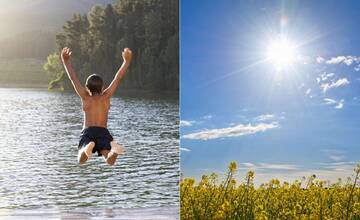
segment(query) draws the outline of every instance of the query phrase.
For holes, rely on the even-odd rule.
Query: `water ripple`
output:
[[[93,157],[84,166],[79,166],[76,161],[77,145],[83,118],[80,101],[74,94],[68,94],[52,93],[45,90],[27,89],[0,89],[0,127],[2,131],[0,142],[0,146],[3,156],[0,162],[0,208],[42,208],[46,207],[63,209],[90,206],[119,208],[152,207],[167,205],[178,205],[179,161],[178,102],[170,100],[141,99],[131,98],[113,98],[109,115],[109,129],[115,139],[126,146],[126,153],[120,158],[114,167],[107,166],[101,157]]]

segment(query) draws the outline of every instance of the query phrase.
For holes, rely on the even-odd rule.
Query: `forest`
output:
[[[80,81],[84,82],[87,76],[93,73],[101,74],[106,84],[110,83],[116,72],[122,63],[121,51],[128,46],[133,52],[133,61],[122,83],[120,90],[164,91],[177,92],[179,88],[179,40],[178,1],[158,0],[121,0],[114,4],[109,4],[104,7],[96,4],[87,14],[74,14],[72,18],[65,23],[61,32],[56,35],[56,50],[48,55],[44,68],[51,79],[48,88],[59,88],[63,90],[71,90],[71,84],[64,72],[59,56],[60,49],[66,46],[73,50],[72,63]]]

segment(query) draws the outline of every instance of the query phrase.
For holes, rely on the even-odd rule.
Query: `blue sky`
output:
[[[181,155],[181,168],[184,175],[198,178],[204,173],[216,172],[221,173],[225,172],[230,161],[237,161],[241,177],[248,169],[255,170],[256,181],[260,182],[276,177],[285,180],[293,180],[316,173],[319,178],[333,180],[351,175],[356,163],[359,162],[360,124],[360,13],[360,1],[234,1],[223,1],[181,1]],[[269,57],[269,46],[285,37],[291,44],[293,58],[279,69]]]

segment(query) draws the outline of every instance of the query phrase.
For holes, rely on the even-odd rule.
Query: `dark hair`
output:
[[[98,94],[100,95],[103,89],[103,82],[102,78],[98,75],[97,74],[93,74],[89,76],[86,81],[86,86],[90,91],[93,94],[91,95]]]

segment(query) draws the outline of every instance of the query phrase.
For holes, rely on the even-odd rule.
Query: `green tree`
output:
[[[63,81],[64,73],[64,69],[60,59],[60,57],[58,53],[52,53],[54,54],[50,54],[47,58],[47,62],[43,65],[43,68],[48,75],[53,79],[49,84],[48,88],[51,89],[55,87],[60,87],[61,90],[65,89],[64,88]]]
[[[88,75],[95,72],[103,76],[106,84],[110,82],[122,61],[121,54],[124,47],[128,47],[132,49],[133,53],[133,62],[119,90],[127,90],[131,89],[157,91],[178,91],[179,73],[179,57],[178,52],[179,48],[178,13],[178,1],[174,0],[120,0],[114,5],[109,4],[104,7],[95,5],[86,15],[75,14],[72,19],[66,22],[63,27],[63,31],[56,36],[56,42],[58,51],[65,46],[72,48],[74,53],[72,62],[74,67],[78,73],[79,79],[83,81]],[[54,75],[53,77],[63,84],[65,89],[71,88],[70,83],[66,77],[58,78]],[[52,62],[48,61],[48,65],[56,65]]]

